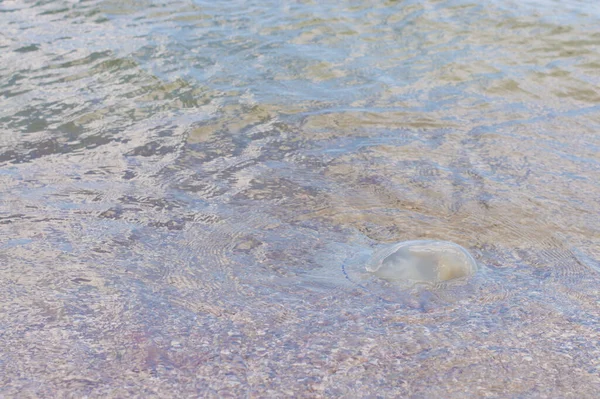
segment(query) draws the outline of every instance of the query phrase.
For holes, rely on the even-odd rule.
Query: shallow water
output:
[[[173,1],[161,3],[142,1],[0,1],[0,396],[7,397],[228,397],[342,397],[597,397],[600,384],[600,7],[593,1],[380,1],[374,2],[258,1]],[[470,250],[480,269],[467,283],[403,288],[364,276],[365,261],[379,244],[416,239],[450,240]]]

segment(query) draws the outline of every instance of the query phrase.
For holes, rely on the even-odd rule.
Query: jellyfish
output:
[[[477,271],[477,263],[466,249],[452,242],[428,240],[416,240],[401,242],[383,247],[374,253],[366,267],[368,271],[383,279],[394,282],[421,282],[436,283],[471,276]]]

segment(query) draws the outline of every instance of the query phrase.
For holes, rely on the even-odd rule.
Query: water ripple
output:
[[[594,2],[430,0],[320,3],[260,0],[218,3],[201,0],[137,1],[18,1],[0,2],[0,346],[0,396],[60,397],[65,396],[164,396],[456,397],[473,396],[594,397],[599,388],[598,368],[599,194],[600,10]],[[402,288],[375,279],[363,267],[377,245],[411,239],[447,239],[468,248],[480,265],[480,272],[465,281]]]

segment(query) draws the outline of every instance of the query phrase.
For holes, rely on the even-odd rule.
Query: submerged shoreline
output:
[[[321,4],[317,2],[234,1],[226,4],[180,0],[165,2],[0,2],[0,259],[0,397],[555,397],[594,398],[600,390],[600,296],[600,134],[600,11],[588,0],[566,5],[545,1],[473,3],[459,0]],[[469,279],[401,287],[369,275],[365,266],[375,247],[407,240],[443,240],[463,246],[481,267]]]

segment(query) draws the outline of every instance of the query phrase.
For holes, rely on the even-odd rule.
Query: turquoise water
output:
[[[259,1],[204,2],[200,1],[16,1],[0,3],[0,397],[17,397],[598,397],[600,380],[600,8],[594,1],[377,1],[373,2]],[[444,240],[466,247],[478,263],[478,272],[465,282],[400,287],[366,273],[366,261],[380,245],[407,240]]]

